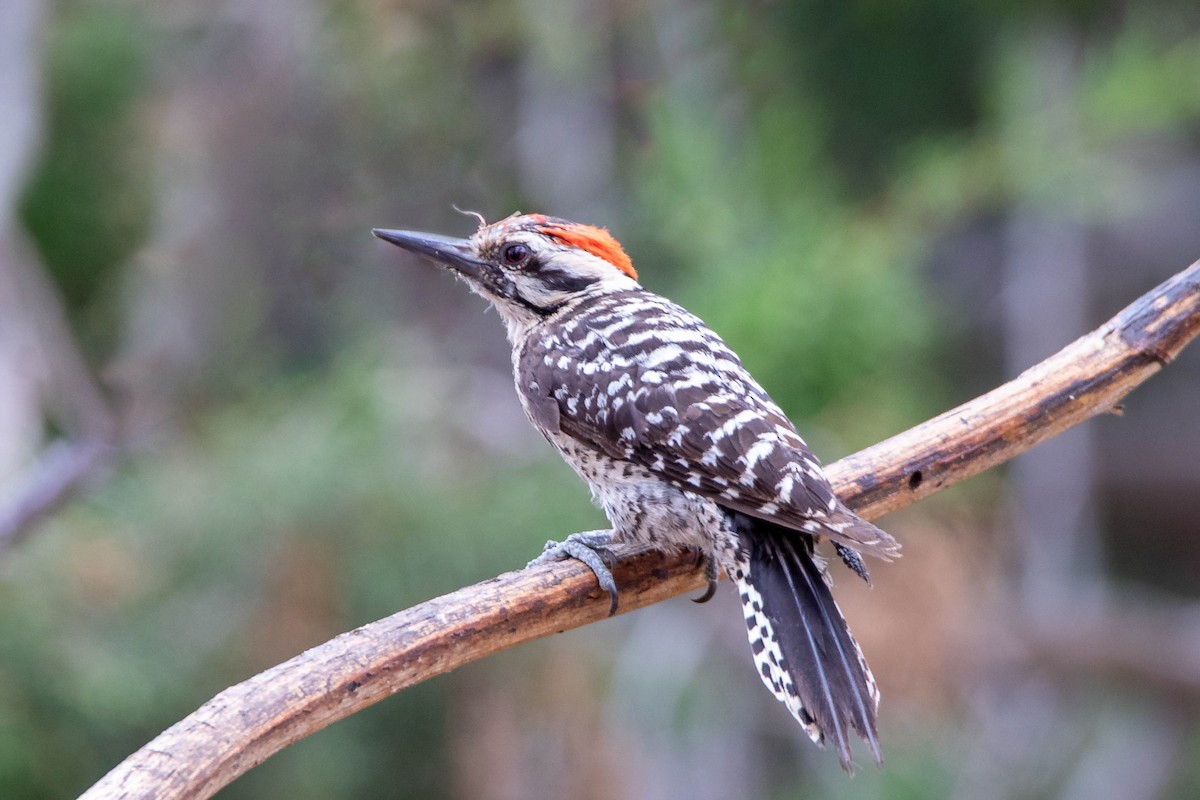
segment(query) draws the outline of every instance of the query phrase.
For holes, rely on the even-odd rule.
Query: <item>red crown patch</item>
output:
[[[539,226],[536,230],[561,240],[564,244],[584,250],[608,262],[636,281],[638,276],[630,258],[607,229],[578,223],[559,224],[547,220],[547,224]]]

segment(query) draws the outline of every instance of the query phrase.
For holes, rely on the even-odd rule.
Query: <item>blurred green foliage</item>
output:
[[[543,536],[565,524],[587,525],[586,492],[571,475],[544,460],[526,461],[501,473],[447,437],[437,418],[461,387],[439,382],[434,365],[410,362],[403,374],[378,370],[379,347],[346,353],[319,378],[283,379],[236,405],[204,417],[192,430],[144,454],[89,503],[66,514],[13,559],[0,603],[0,739],[14,744],[0,749],[0,783],[7,797],[70,796],[210,694],[351,627],[519,565]],[[288,754],[270,769],[283,784],[262,778],[237,784],[228,795],[252,797],[283,792],[292,797],[377,796],[415,797],[443,791],[444,761],[431,757],[446,680],[407,693],[384,709],[340,725],[332,739]],[[389,788],[387,774],[360,775],[366,761],[406,775],[401,785]],[[575,510],[565,514],[545,497],[575,498]],[[46,737],[17,746],[31,729]],[[472,490],[450,497],[454,483]],[[60,753],[73,754],[69,769]]]
[[[112,295],[118,271],[128,262],[152,224],[151,159],[139,117],[139,104],[145,100],[152,36],[145,15],[135,7],[122,4],[67,3],[50,28],[45,69],[46,128],[38,166],[24,193],[20,211],[22,221],[39,246],[44,263],[56,279],[71,312],[78,317],[107,308],[109,316],[87,321],[85,342],[90,346],[101,346],[98,355],[109,354],[114,343],[107,333],[115,328]],[[106,303],[94,304],[97,296],[107,294]]]

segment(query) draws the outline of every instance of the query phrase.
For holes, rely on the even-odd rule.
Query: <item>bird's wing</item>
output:
[[[676,486],[710,498],[724,506],[799,531],[827,537],[867,554],[887,559],[897,556],[900,546],[890,535],[855,515],[837,499],[821,467],[791,423],[719,337],[697,319],[675,310],[664,317],[685,321],[668,329],[660,316],[649,336],[631,332],[583,347],[555,343],[554,349],[529,353],[534,393],[559,431],[611,457],[634,463]]]

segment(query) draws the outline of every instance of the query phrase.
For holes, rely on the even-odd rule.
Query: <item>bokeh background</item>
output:
[[[494,218],[534,209],[610,227],[633,256],[647,287],[685,303],[726,338],[829,462],[997,385],[1087,330],[1200,255],[1200,7],[1192,0],[826,1],[355,0],[0,0],[0,798],[68,798],[221,689],[359,624],[523,564],[549,538],[602,524],[582,485],[525,423],[512,391],[501,323],[459,284],[368,235],[374,225],[467,235],[475,226],[452,205]],[[1195,348],[1129,398],[1123,418],[1098,419],[1015,462],[882,521],[905,545],[903,560],[874,568],[874,589],[835,569],[838,595],[882,685],[882,771],[866,755],[850,781],[759,685],[731,590],[704,607],[681,599],[491,658],[408,691],[289,748],[221,793],[222,798],[1189,798],[1200,796],[1200,358]]]

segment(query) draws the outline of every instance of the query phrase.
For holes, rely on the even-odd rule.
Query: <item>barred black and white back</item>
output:
[[[738,586],[759,676],[817,743],[831,738],[844,765],[850,762],[849,732],[863,736],[877,760],[881,758],[875,724],[879,695],[873,676],[837,607],[813,551],[814,536],[826,536],[846,546],[888,559],[896,554],[895,540],[841,506],[813,455],[788,420],[719,337],[694,316],[669,301],[640,289],[591,294],[538,329],[518,351],[519,388],[536,425],[587,481],[614,524],[617,539],[709,549]],[[652,519],[648,507],[690,497],[709,502],[691,502],[682,527],[673,507],[671,519]]]
[[[875,681],[830,592],[823,563],[813,554],[816,540],[828,537],[849,566],[866,578],[859,552],[890,560],[900,548],[891,536],[855,515],[838,500],[818,463],[792,424],[717,334],[685,309],[640,287],[629,259],[605,231],[537,214],[486,225],[467,241],[392,231],[380,232],[383,238],[445,262],[500,311],[512,343],[515,384],[530,420],[587,483],[612,524],[611,541],[647,543],[660,548],[695,547],[737,582],[756,666],[762,679],[817,743],[832,740],[843,765],[849,768],[851,730],[866,740],[876,760],[882,760],[875,730],[879,695]],[[592,532],[561,553],[581,558],[608,533]],[[586,559],[604,585],[604,567],[597,559]]]

